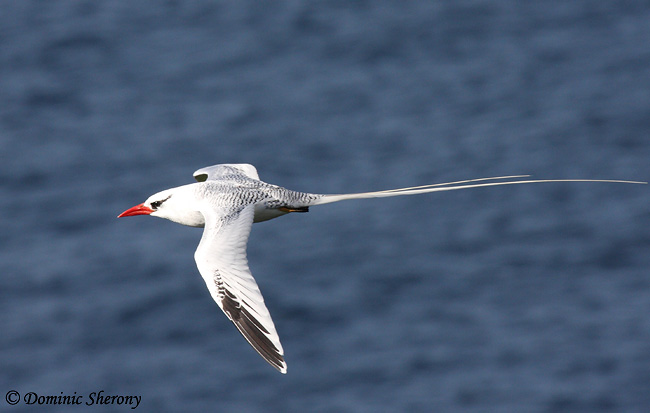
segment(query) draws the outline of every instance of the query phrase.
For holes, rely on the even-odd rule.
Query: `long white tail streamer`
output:
[[[318,205],[336,202],[344,200],[353,199],[376,198],[419,194],[432,192],[447,191],[463,189],[486,187],[509,185],[537,183],[564,182],[587,182],[610,183],[641,184],[646,184],[648,182],[621,180],[581,179],[542,179],[538,180],[534,179],[494,182],[488,182],[476,183],[474,182],[485,181],[503,180],[526,177],[530,175],[514,175],[512,176],[507,176],[475,179],[419,186],[380,191],[358,193],[346,194],[337,194],[325,195],[315,201],[310,205]]]

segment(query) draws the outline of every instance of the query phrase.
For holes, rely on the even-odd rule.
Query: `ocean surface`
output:
[[[253,226],[248,259],[282,338],[289,374],[281,375],[256,354],[213,302],[192,258],[202,230],[147,217],[115,219],[119,213],[163,189],[191,182],[194,169],[218,163],[252,163],[265,181],[301,191],[331,193],[369,191],[500,175],[529,174],[536,178],[602,178],[650,181],[650,5],[645,1],[274,1],[2,1],[0,20],[0,392],[0,411],[87,411],[97,395],[142,397],[136,411],[311,412],[645,412],[650,410],[650,188],[644,185],[563,183],[488,188],[326,205]],[[47,396],[76,396],[81,405],[38,405]],[[102,405],[102,411],[130,411],[131,404]]]

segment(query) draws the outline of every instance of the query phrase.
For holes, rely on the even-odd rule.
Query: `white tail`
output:
[[[411,187],[372,192],[345,194],[324,195],[320,198],[315,200],[309,205],[317,205],[331,203],[351,199],[377,198],[419,194],[433,192],[484,187],[521,184],[559,182],[589,182],[612,183],[641,184],[647,184],[647,182],[619,180],[579,179],[548,179],[538,180],[532,179],[524,180],[515,178],[524,178],[530,175],[514,175],[512,176],[507,176],[475,179]],[[489,182],[475,183],[482,181],[499,181],[497,182]]]

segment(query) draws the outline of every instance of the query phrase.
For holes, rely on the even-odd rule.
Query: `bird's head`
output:
[[[167,219],[180,224],[197,227],[203,227],[205,223],[203,215],[198,211],[192,191],[188,191],[189,184],[187,186],[169,189],[157,193],[151,196],[143,203],[130,208],[118,215],[118,218],[123,217],[141,215],[149,215]]]

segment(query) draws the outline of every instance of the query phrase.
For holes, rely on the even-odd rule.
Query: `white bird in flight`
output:
[[[151,215],[189,226],[205,228],[195,255],[195,261],[213,299],[251,345],[265,360],[282,373],[287,371],[282,345],[264,300],[248,266],[246,248],[252,224],[281,216],[291,212],[306,212],[312,206],[352,199],[387,197],[481,187],[546,182],[590,182],[645,183],[633,181],[581,179],[559,179],[543,180],[523,179],[529,175],[506,176],[468,180],[373,192],[328,195],[299,192],[261,181],[255,167],[249,164],[220,164],[196,170],[193,175],[198,182],[162,191],[151,196],[143,203],[126,210],[117,217]]]

